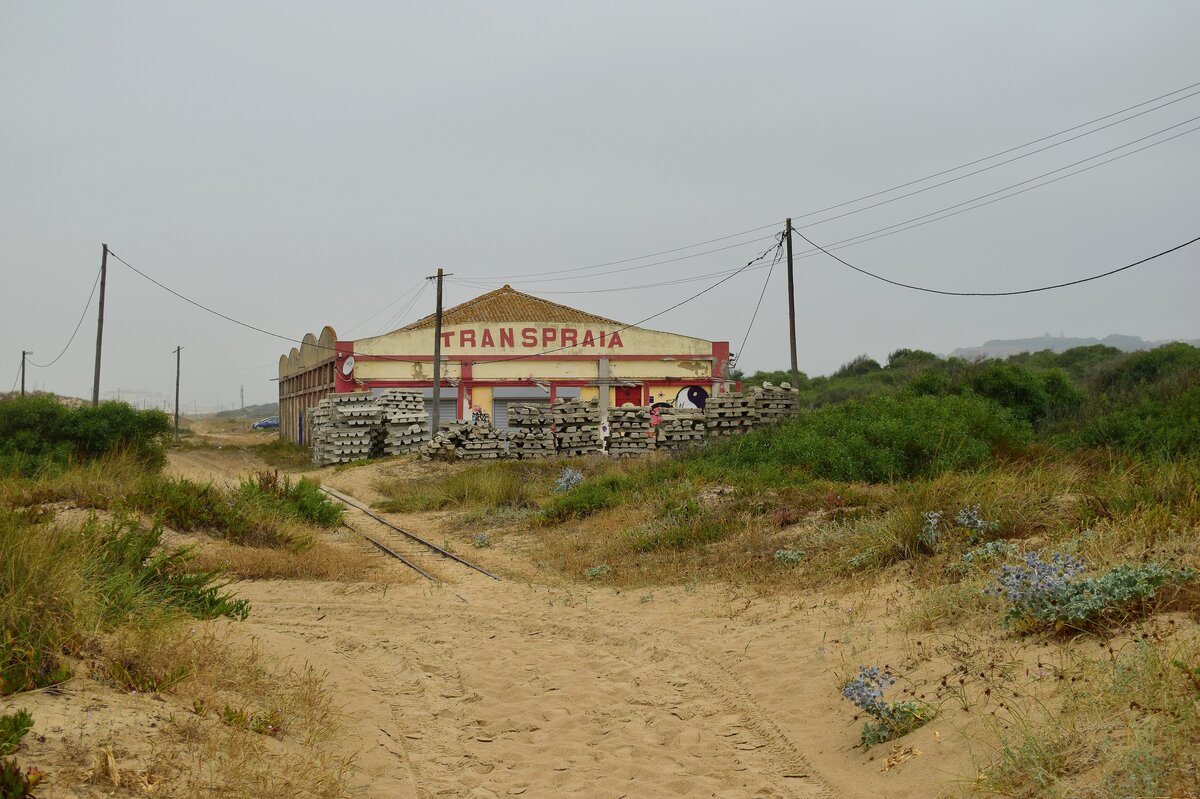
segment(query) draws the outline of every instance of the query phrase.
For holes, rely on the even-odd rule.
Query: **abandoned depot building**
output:
[[[550,404],[558,398],[597,399],[603,416],[609,407],[666,405],[683,408],[703,408],[709,396],[728,391],[729,344],[636,327],[526,294],[506,286],[443,311],[441,339],[441,420],[471,419],[473,413],[486,412],[497,429],[509,429],[509,405]],[[368,391],[377,396],[390,387],[423,392],[427,413],[432,409],[435,316],[431,315],[405,327],[370,338],[340,341],[331,326],[305,336],[302,345],[279,359],[280,437],[293,443],[306,444],[305,413],[329,395]]]

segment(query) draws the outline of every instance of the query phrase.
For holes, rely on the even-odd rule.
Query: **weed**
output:
[[[1103,620],[1112,620],[1128,616],[1132,609],[1152,598],[1159,589],[1171,583],[1179,584],[1193,580],[1197,573],[1189,569],[1171,570],[1155,563],[1138,566],[1118,565],[1099,577],[1075,579],[1084,569],[1083,559],[1056,553],[1046,562],[1037,551],[1027,554],[1022,563],[1005,565],[995,573],[995,582],[984,590],[988,595],[1002,597],[1010,606],[1005,615],[1005,623],[1027,630],[1050,626],[1056,630],[1089,628]]]
[[[491,546],[491,542],[489,534],[486,532],[482,532],[472,536],[472,544],[478,548],[487,548]]]
[[[554,489],[555,493],[563,493],[576,487],[585,480],[583,473],[577,469],[569,467],[564,467],[555,480]]]
[[[876,720],[864,723],[861,733],[861,743],[867,747],[901,737],[929,722],[937,714],[934,709],[918,701],[888,702],[883,699],[884,690],[897,682],[892,675],[876,666],[859,665],[859,674],[844,684],[841,692],[843,697],[852,702],[861,710]]]
[[[34,767],[29,767],[22,771],[15,760],[0,758],[0,798],[5,799],[33,799],[32,791],[43,779],[42,773]]]
[[[600,579],[610,574],[611,568],[606,564],[601,564],[587,569],[585,573],[588,578],[594,580]]]
[[[794,565],[803,562],[805,554],[802,550],[778,549],[774,554],[774,562],[786,565]]]
[[[32,714],[25,710],[19,710],[14,713],[0,715],[0,755],[9,755],[16,751],[21,741],[33,726],[33,719]]]

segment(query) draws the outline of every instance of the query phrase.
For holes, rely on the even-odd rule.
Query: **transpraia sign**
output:
[[[566,348],[578,347],[583,348],[621,349],[625,346],[619,331],[561,326],[501,327],[463,328],[441,331],[442,347],[475,350],[524,348],[529,349]]]

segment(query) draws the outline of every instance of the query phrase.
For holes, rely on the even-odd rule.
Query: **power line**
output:
[[[202,310],[238,325],[291,343],[304,344],[304,341],[270,331],[242,321],[215,310],[172,289],[133,266],[110,249],[109,254],[137,274],[169,293]],[[323,349],[331,349],[320,345],[313,345],[310,342],[310,346],[317,346]]]
[[[67,352],[74,340],[85,318],[100,279],[100,272],[98,271],[92,288],[79,319],[67,343],[57,356],[47,364],[39,364],[28,359],[28,363],[33,366],[39,368],[47,368],[53,365]]]
[[[1184,92],[1200,87],[1200,81],[1183,87],[1012,147],[884,189],[801,214],[795,215],[793,219],[801,219],[834,210],[896,191],[998,158],[1095,124]],[[494,276],[500,280],[508,280],[546,275],[578,272],[637,261],[690,249],[775,227],[777,222],[767,225],[688,245],[638,256],[573,268]],[[1093,133],[1194,96],[1198,93],[1194,92],[1164,104],[1089,132]],[[697,253],[694,257],[708,253]]]
[[[735,358],[740,358],[742,352],[743,352],[759,312],[773,273],[774,266],[778,264],[782,255],[782,250],[777,247],[775,255],[771,262],[764,284],[742,342],[735,354]]]
[[[397,303],[406,298],[411,294],[418,291],[426,284],[423,280],[420,283],[416,284],[382,308],[346,330],[346,335],[357,329],[369,321],[390,308]]]
[[[1179,125],[1174,125],[1128,143],[1001,188],[924,214],[837,241],[826,248],[832,250],[855,246],[937,222],[991,205],[1081,174],[1169,142],[1200,130],[1198,126],[1066,174],[999,197],[993,196],[1041,179],[1153,137]],[[644,285],[583,290],[547,290],[538,292],[545,294],[587,294],[660,287],[698,281],[710,277],[727,274],[731,269],[706,274]],[[797,254],[797,258],[816,256],[821,251],[814,248]],[[765,268],[759,265],[751,270]],[[483,283],[475,282],[479,286],[487,286]],[[1181,125],[1200,117],[1177,124]],[[993,197],[985,202],[978,201]]]
[[[566,269],[559,269],[532,273],[496,276],[500,280],[516,279],[547,274],[558,274],[581,271],[615,265],[619,265],[662,255],[669,254],[722,241],[776,227],[779,223],[773,222],[766,225],[693,244],[652,253],[640,256]],[[672,260],[682,260],[707,253],[698,253],[694,255]],[[730,248],[725,247],[706,252],[711,253]],[[750,241],[757,241],[767,237],[758,237]]]
[[[611,331],[608,335],[610,336],[641,325],[680,307],[696,299],[721,285],[765,258],[773,251],[777,252],[783,247],[782,234],[777,234],[775,244],[768,248],[734,272],[693,295],[672,305],[665,309],[633,323],[628,324]],[[569,345],[548,350],[488,362],[493,364],[524,360],[575,348],[579,345]]]
[[[912,290],[950,296],[1011,296],[1028,294],[1052,290],[1077,285],[1107,277],[1143,264],[1186,247],[1200,240],[1200,236],[1193,239],[1127,265],[1098,274],[1075,280],[1051,285],[1027,289],[999,292],[960,292],[936,289],[898,282],[853,265],[819,245],[797,231],[797,235],[814,247],[833,259],[855,271],[892,285]]]
[[[1197,95],[1200,91],[1197,91],[1135,114],[1037,149],[956,177],[863,207],[810,223],[803,227],[811,227],[868,210],[943,186],[1006,165],[1123,123]],[[792,219],[809,217],[910,186],[1013,152],[1112,116],[1112,114],[1102,118],[1002,152],[913,181],[827,208],[800,215]]]
[[[1154,132],[1088,157],[1028,179],[1009,186],[980,196],[972,200],[950,206],[942,210],[950,210],[970,202],[988,197],[998,193],[1027,183],[1071,168],[1095,159],[1154,137],[1184,125],[1200,120],[1200,115],[1198,115]],[[536,283],[559,282],[589,277],[606,275],[642,269],[674,262],[734,248],[751,242],[744,242],[677,258],[613,270],[581,276],[546,278],[530,281]],[[877,203],[830,217],[802,226],[806,228],[811,227],[868,210],[936,188],[979,173],[994,168],[990,166],[985,168],[924,188]],[[993,166],[1002,166],[1027,156],[1023,155]],[[1027,154],[1032,155],[1050,148],[1046,147]],[[1127,120],[1120,120],[1103,127],[1109,127]],[[1081,135],[1087,135],[1105,128],[1098,128]],[[1180,99],[1185,99],[1200,93],[1196,92]],[[1076,136],[1061,143],[1074,140],[1080,136]],[[1144,114],[1156,109],[1151,109],[1140,113]],[[940,213],[940,211],[932,213]]]
[[[866,233],[853,236],[835,243],[829,249],[853,246],[940,221],[1033,191],[1152,148],[1200,130],[1198,126],[1075,171],[975,205],[970,204],[1032,182],[1136,143],[1132,142],[1076,162],[979,196]],[[820,251],[814,249],[803,252],[799,257],[809,257]],[[1159,131],[1149,136],[1158,135],[1164,131]]]
[[[386,321],[377,335],[381,335],[391,330],[393,325],[405,318],[420,300],[429,286],[429,281],[423,279],[420,288],[414,296],[395,314]]]
[[[203,362],[191,357],[186,359],[190,363],[209,369],[224,371],[247,371],[278,367],[278,361],[258,366],[246,366],[242,367],[220,366],[210,364]]]

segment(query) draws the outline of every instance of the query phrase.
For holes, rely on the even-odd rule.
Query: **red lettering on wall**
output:
[[[459,337],[460,347],[475,346],[476,341],[475,330],[459,330]]]
[[[623,347],[623,343],[620,336],[619,331],[614,331],[611,335],[608,346],[611,348],[619,347]]]
[[[605,339],[606,335],[605,331],[599,331],[599,345],[600,349],[605,347]]]
[[[440,334],[443,340],[443,346],[447,347],[451,346],[451,339],[453,335],[453,331],[444,331]]]
[[[538,345],[537,330],[534,328],[522,328],[522,346],[527,347],[535,347]]]
[[[482,338],[480,346],[483,347],[490,348],[495,346],[491,331],[485,328],[482,334]]]
[[[581,347],[593,347],[595,344],[592,331],[590,330],[585,330],[584,336],[580,344]]]
[[[574,328],[562,328],[561,333],[560,340],[563,345],[567,347],[572,347],[576,346],[578,338],[578,331]]]
[[[558,332],[556,328],[547,327],[542,329],[542,346],[546,347],[557,340],[557,336]]]
[[[503,328],[499,330],[500,338],[500,347],[514,347],[514,333],[512,328]]]

